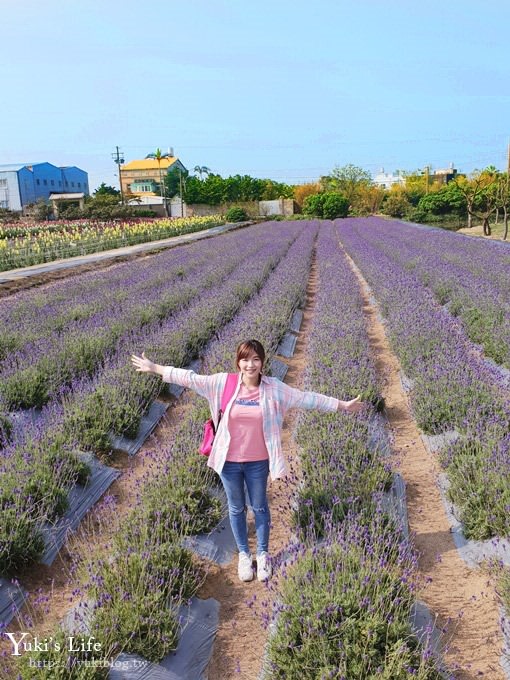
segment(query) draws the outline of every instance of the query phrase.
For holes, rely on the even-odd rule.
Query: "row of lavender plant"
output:
[[[163,449],[157,456],[158,474],[140,487],[133,509],[128,518],[117,528],[113,551],[107,545],[104,557],[88,562],[84,574],[85,584],[78,594],[95,601],[90,625],[91,633],[103,643],[102,656],[114,656],[120,651],[138,653],[147,659],[157,661],[176,647],[179,630],[176,612],[179,605],[195,592],[201,580],[200,570],[193,566],[189,552],[181,547],[182,537],[211,527],[219,520],[220,505],[209,487],[218,479],[205,464],[205,460],[196,453],[206,408],[196,395],[188,395],[192,403],[170,446]],[[261,290],[221,331],[206,349],[203,364],[204,372],[233,370],[233,354],[236,344],[247,337],[258,337],[268,349],[269,361],[288,326],[294,309],[303,301],[316,229],[308,224],[284,259],[274,270]],[[85,677],[77,664],[67,677],[73,680]],[[69,668],[68,654],[65,649],[63,655],[52,659]],[[21,677],[39,677],[28,675],[27,658],[21,660]],[[142,343],[137,349],[140,353],[145,347]],[[55,633],[55,638],[59,640],[63,633]]]
[[[263,677],[296,680],[304,677],[331,678],[403,680],[410,677],[430,680],[441,677],[428,647],[420,645],[410,626],[410,613],[416,591],[416,555],[397,521],[383,510],[380,495],[389,482],[389,469],[382,459],[383,442],[368,444],[372,414],[312,414],[300,414],[298,429],[302,475],[295,514],[300,540],[291,545],[290,555],[275,584],[277,603],[272,612],[263,613],[266,625],[273,621],[274,632],[270,637]],[[359,286],[340,250],[331,223],[322,223],[317,250],[319,287],[309,339],[308,364],[305,373],[305,388],[343,398],[361,392],[367,401],[375,401],[377,382],[370,352]]]
[[[378,218],[371,218],[369,223],[372,236],[378,247],[393,260],[417,275],[422,283],[431,289],[439,302],[448,306],[448,311],[454,316],[459,317],[469,338],[483,347],[485,355],[510,369],[510,301],[508,297],[508,285],[510,273],[510,249],[504,244],[470,238],[440,229],[423,230],[401,222],[391,222]]]
[[[92,376],[107,353],[113,352],[124,335],[142,327],[158,326],[163,320],[185,307],[205,290],[218,285],[246,258],[253,257],[264,243],[256,238],[248,247],[241,233],[227,234],[224,241],[213,239],[203,245],[203,252],[199,254],[200,270],[192,259],[186,268],[187,253],[179,256],[177,264],[165,275],[165,269],[149,267],[146,263],[143,285],[133,289],[130,278],[124,279],[123,294],[129,296],[120,304],[117,298],[86,319],[82,318],[67,326],[63,333],[59,322],[53,333],[48,333],[15,352],[11,352],[0,366],[0,396],[7,409],[42,407],[60,389],[82,375]],[[101,290],[103,298],[109,286],[105,280]],[[228,264],[224,264],[225,248],[230,254]],[[270,237],[267,228],[263,232],[266,239]],[[10,324],[15,336],[17,326]]]
[[[412,379],[411,402],[416,421],[425,433],[438,434],[455,429],[460,436],[441,451],[441,459],[450,480],[449,497],[460,509],[466,536],[478,539],[510,535],[510,430],[510,402],[500,372],[487,364],[474,348],[458,321],[439,303],[413,272],[407,271],[379,248],[373,234],[371,220],[338,221],[337,226],[341,240],[371,286],[385,320],[391,344],[406,374]]]
[[[150,376],[141,376],[132,371],[128,359],[134,348],[143,346],[162,363],[184,366],[200,349],[257,291],[303,228],[288,224],[274,233],[269,241],[263,233],[256,232],[264,245],[258,253],[232,273],[220,288],[208,292],[186,309],[155,328],[140,329],[126,337],[118,352],[95,378],[74,383],[61,404],[53,402],[43,409],[44,417],[33,424],[27,423],[15,428],[12,441],[2,450],[1,505],[5,521],[0,526],[0,573],[14,570],[24,563],[32,561],[42,552],[41,521],[61,513],[66,507],[69,489],[86,474],[74,450],[79,447],[95,450],[110,450],[110,431],[120,434],[129,428],[137,429],[140,417],[161,390],[161,383]]]
[[[197,355],[214,333],[218,332],[262,286],[272,270],[283,257],[302,228],[297,228],[291,223],[274,233],[271,242],[264,241],[264,245],[258,253],[241,263],[221,285],[204,291],[201,296],[188,307],[161,323],[126,334],[118,344],[114,355],[105,359],[103,371],[91,381],[75,382],[71,400],[64,399],[65,414],[64,427],[69,436],[76,437],[83,447],[100,451],[110,449],[110,433],[134,435],[138,429],[140,418],[150,404],[159,394],[161,386],[149,376],[140,377],[133,374],[125,359],[132,353],[132,348],[145,344],[151,355],[159,358],[158,363],[180,366],[184,365]]]
[[[49,334],[70,332],[76,324],[110,310],[115,311],[131,299],[136,299],[157,284],[169,283],[198,270],[207,261],[209,254],[208,247],[214,252],[217,238],[185,245],[158,253],[150,256],[150,267],[146,257],[109,265],[107,272],[100,273],[96,270],[69,276],[42,286],[24,290],[3,299],[0,311],[0,361],[9,353],[22,348]]]

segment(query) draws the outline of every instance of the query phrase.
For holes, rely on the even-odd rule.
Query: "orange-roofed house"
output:
[[[162,192],[161,184],[164,180],[165,175],[174,170],[179,170],[186,173],[186,169],[179,159],[172,155],[167,155],[160,157],[159,163],[154,154],[150,154],[142,160],[134,160],[122,165],[121,172],[122,189],[125,196],[130,193],[136,196],[144,197],[153,196],[160,196],[164,195],[164,186]]]

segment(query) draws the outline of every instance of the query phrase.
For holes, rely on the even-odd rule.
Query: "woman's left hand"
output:
[[[350,413],[355,413],[361,411],[365,407],[366,403],[361,400],[361,395],[358,395],[356,398],[349,401],[340,402],[342,409],[343,410]]]

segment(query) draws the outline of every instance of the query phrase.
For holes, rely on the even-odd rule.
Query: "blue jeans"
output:
[[[220,475],[228,499],[229,516],[233,534],[240,552],[249,553],[246,517],[245,483],[248,490],[250,504],[254,512],[257,541],[257,554],[268,550],[270,527],[270,513],[266,493],[269,464],[269,460],[262,460],[242,463],[226,461]]]

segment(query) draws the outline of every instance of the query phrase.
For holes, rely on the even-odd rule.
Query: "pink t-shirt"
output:
[[[259,387],[247,387],[242,384],[238,394],[230,410],[228,422],[228,429],[231,437],[226,460],[232,462],[246,462],[264,460],[269,458],[263,434],[263,422],[262,411],[259,401]]]

